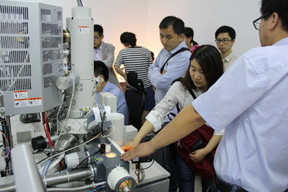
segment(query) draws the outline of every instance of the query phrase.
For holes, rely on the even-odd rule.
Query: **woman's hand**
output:
[[[123,146],[123,148],[133,148],[135,147],[140,143],[134,140],[131,141]]]
[[[190,153],[189,155],[192,161],[196,163],[198,163],[204,159],[207,155],[209,152],[204,148],[200,149],[199,149]]]
[[[137,146],[133,148],[127,152],[121,155],[120,158],[125,161],[128,161],[137,157],[140,157],[147,156],[155,152],[156,151],[153,147],[150,142],[144,142],[146,143],[142,143]]]

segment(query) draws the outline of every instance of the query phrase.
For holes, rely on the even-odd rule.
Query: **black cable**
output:
[[[100,153],[100,148],[98,151],[94,152],[94,153],[87,156],[73,169],[75,169],[79,168],[82,163],[84,162],[90,157],[97,154],[99,151]]]
[[[138,164],[137,162],[136,166],[135,175],[136,175],[139,182],[143,181],[142,180],[140,177],[141,171],[145,171],[144,170],[149,168],[154,164],[154,160],[153,159],[151,163],[148,167],[144,168],[138,168],[136,167],[140,167],[140,163]]]
[[[148,167],[144,168],[140,168],[137,170],[144,170],[150,168],[154,163],[154,158],[151,163]]]

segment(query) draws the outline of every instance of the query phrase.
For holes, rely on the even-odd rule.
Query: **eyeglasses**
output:
[[[94,40],[99,40],[101,37],[94,36]]]
[[[231,40],[227,39],[217,39],[214,41],[218,44],[222,43],[225,44],[226,44],[230,41],[232,40],[230,39]]]
[[[262,19],[272,14],[268,13],[267,13],[261,16],[255,20],[253,21],[253,25],[256,30],[259,30],[260,22],[261,24],[261,19]]]

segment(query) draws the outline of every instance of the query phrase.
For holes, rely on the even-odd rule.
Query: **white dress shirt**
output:
[[[226,127],[225,133],[219,144],[215,157],[214,164],[217,175],[225,181],[243,187],[246,191],[277,192],[281,192],[288,188],[288,99],[288,37],[281,40],[272,46],[255,48],[238,58],[229,69],[209,90],[198,97],[192,104],[198,113],[216,130]]]

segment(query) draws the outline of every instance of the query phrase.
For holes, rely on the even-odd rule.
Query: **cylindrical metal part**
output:
[[[70,182],[76,181],[82,179],[80,180],[84,180],[93,176],[93,169],[91,168],[81,168],[75,170],[69,171],[62,173],[54,175],[49,175],[43,178],[43,181],[46,186],[55,185]]]
[[[84,186],[76,187],[68,187],[70,188],[59,187],[47,188],[47,191],[52,192],[64,192],[79,191],[90,190],[100,186],[106,185],[106,183],[104,180],[103,182],[95,183],[87,184],[89,185],[85,184]]]
[[[134,179],[128,172],[124,167],[117,166],[108,174],[107,181],[108,184],[111,189],[116,191],[117,192],[125,192],[132,191],[134,188],[135,190],[136,182]]]
[[[54,175],[49,175],[45,177],[43,177],[43,183],[47,186],[61,184],[76,181],[80,180],[84,180],[94,176],[94,171],[92,167],[87,167],[89,168],[81,168],[63,173],[58,174]],[[16,189],[16,187],[14,183],[10,183],[12,184],[0,185],[0,192],[14,192]],[[104,185],[106,183],[105,181]],[[64,191],[66,190],[61,190]]]
[[[77,167],[80,163],[86,159],[87,159],[88,162],[87,156],[90,156],[88,155],[84,152],[73,152],[75,153],[71,153],[65,156],[65,163],[69,169]],[[82,164],[83,166],[83,163]]]
[[[60,136],[59,140],[57,140],[56,144],[55,142],[54,150],[58,152],[63,151],[72,147],[76,146],[78,144],[78,140],[74,135],[70,134],[64,134]]]

